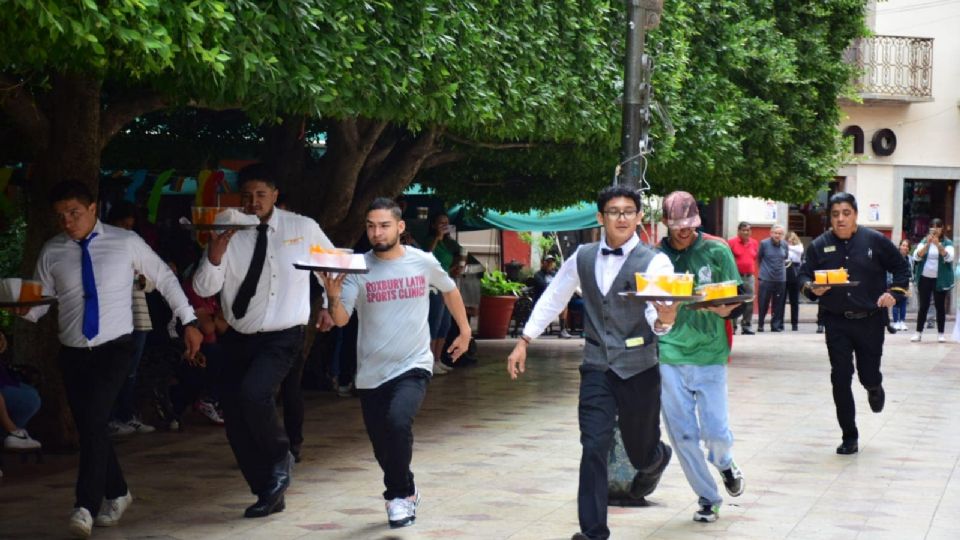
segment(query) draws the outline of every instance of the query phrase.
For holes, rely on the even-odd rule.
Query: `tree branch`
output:
[[[48,144],[49,126],[49,120],[40,108],[29,90],[25,89],[26,81],[13,78],[0,74],[0,110],[4,111],[13,121],[18,131],[27,138],[31,146],[35,149],[44,147]]]
[[[147,92],[134,95],[110,105],[101,115],[100,130],[100,149],[103,150],[114,136],[126,125],[137,117],[147,113],[165,108],[168,104],[167,99],[162,95],[152,92]]]
[[[493,143],[474,141],[462,138],[452,134],[446,133],[444,137],[456,143],[468,146],[491,149],[512,149],[535,148],[540,145],[536,143]]]
[[[466,158],[466,154],[460,152],[450,151],[436,153],[426,158],[421,166],[421,170],[425,170],[442,165],[459,161]]]

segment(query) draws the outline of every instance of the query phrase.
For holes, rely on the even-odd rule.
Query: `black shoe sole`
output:
[[[244,514],[244,518],[259,518],[266,517],[272,514],[281,512],[285,510],[285,499],[282,495],[279,500],[269,509],[258,509],[248,508]]]
[[[412,517],[404,520],[396,521],[392,521],[388,520],[389,525],[391,529],[404,528],[413,525],[415,522],[416,517]]]

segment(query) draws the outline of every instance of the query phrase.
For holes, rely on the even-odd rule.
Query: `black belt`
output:
[[[882,311],[883,310],[877,309],[866,311],[854,311],[832,312],[828,313],[845,318],[849,320],[854,320],[865,319],[870,317]]]

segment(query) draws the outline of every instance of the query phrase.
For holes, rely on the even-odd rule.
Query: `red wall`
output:
[[[524,267],[529,267],[531,263],[530,253],[531,249],[529,245],[521,241],[517,232],[511,231],[501,231],[502,249],[502,261],[504,265],[514,261],[521,263]]]

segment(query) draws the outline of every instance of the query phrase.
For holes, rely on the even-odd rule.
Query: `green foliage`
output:
[[[23,248],[26,230],[26,223],[23,217],[19,217],[0,232],[0,277],[11,277],[19,275],[19,268],[23,254]],[[0,329],[9,329],[15,317],[7,311],[0,309]]]
[[[522,283],[510,281],[502,271],[497,270],[493,270],[484,273],[481,277],[480,281],[481,285],[481,294],[485,296],[519,296],[524,286]]]
[[[555,238],[548,234],[540,235],[536,237],[530,232],[520,232],[518,235],[521,241],[537,249],[541,258],[545,257],[554,246],[555,244]]]
[[[654,96],[667,112],[676,131],[671,135],[655,120],[652,129],[654,149],[646,176],[656,194],[683,188],[706,200],[722,196],[759,196],[794,202],[806,200],[830,181],[842,158],[837,99],[847,91],[853,68],[842,61],[842,53],[851,40],[864,33],[862,0],[826,0],[815,2],[794,2],[783,0],[675,0],[667,3],[661,25],[648,36],[647,51],[655,57]],[[532,207],[555,208],[593,197],[598,190],[611,183],[619,152],[619,115],[605,106],[614,102],[619,92],[619,86],[582,109],[582,115],[607,117],[609,128],[588,135],[589,144],[566,145],[542,144],[536,148],[519,150],[463,149],[468,159],[424,172],[419,180],[450,200],[470,200],[481,206],[503,210],[521,210]],[[622,61],[622,18],[604,10],[605,38],[613,47],[596,52],[612,73]],[[611,81],[619,79],[619,74],[609,76]]]

